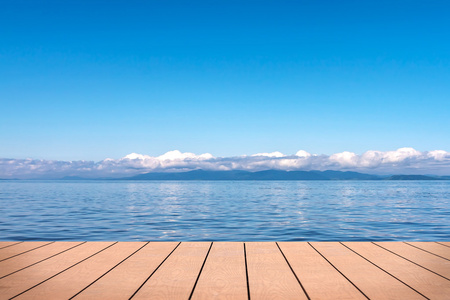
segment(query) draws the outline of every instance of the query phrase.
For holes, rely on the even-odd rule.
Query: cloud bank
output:
[[[262,153],[232,157],[215,157],[208,153],[198,155],[190,152],[183,153],[177,150],[171,151],[159,156],[152,156],[133,153],[119,159],[112,159],[108,158],[98,162],[88,161],[66,161],[23,159],[0,159],[0,178],[7,179],[61,178],[68,176],[74,176],[90,178],[97,178],[110,177],[115,178],[124,177],[151,172],[178,172],[198,169],[209,170],[237,170],[258,171],[271,169],[291,171],[298,170],[325,170],[354,171],[372,174],[419,174],[450,175],[450,152],[439,150],[421,152],[411,148],[402,148],[392,151],[377,151],[371,150],[359,155],[347,151],[330,155],[322,155],[312,154],[302,150],[292,155],[286,155],[280,152]]]

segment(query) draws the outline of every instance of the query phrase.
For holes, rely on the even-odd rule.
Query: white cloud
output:
[[[299,157],[304,157],[306,158],[311,156],[312,155],[304,150],[299,150],[295,155]]]
[[[428,153],[428,157],[432,158],[437,161],[442,161],[450,159],[450,153],[442,150],[437,150],[433,151],[429,151]]]
[[[371,150],[362,154],[359,158],[359,163],[361,167],[369,168],[374,167],[375,167],[381,163],[382,163],[383,159],[384,152]]]
[[[351,152],[345,151],[343,152],[334,154],[329,157],[329,160],[338,164],[343,167],[357,167],[359,158],[355,153]]]
[[[211,154],[207,153],[206,153],[199,155],[195,155],[197,154],[187,152],[183,153],[177,150],[173,150],[175,151],[170,151],[156,158],[159,160],[164,161],[170,161],[191,160],[205,160],[214,158]]]
[[[411,148],[402,148],[392,151],[380,151],[370,150],[360,155],[347,151],[330,155],[331,156],[311,154],[303,150],[299,150],[295,155],[286,155],[278,151],[270,153],[259,153],[248,156],[226,157],[215,157],[207,152],[199,155],[187,152],[183,153],[177,150],[167,152],[159,156],[152,156],[134,153],[129,154],[119,159],[107,158],[99,162],[87,161],[63,161],[20,159],[0,159],[0,178],[60,178],[65,176],[96,177],[123,177],[150,172],[160,172],[187,171],[196,169],[213,170],[240,170],[257,171],[270,169],[289,170],[331,170],[356,171],[374,174],[425,174],[450,175],[450,152],[439,150],[421,152]]]
[[[282,157],[286,156],[282,153],[277,151],[276,152],[266,153],[259,153],[251,155],[255,157],[255,156],[272,157]]]
[[[413,159],[421,156],[423,154],[422,153],[412,148],[401,148],[395,151],[389,151],[384,153],[383,158],[383,162],[385,162],[389,163],[390,162],[395,163],[402,162],[408,159]]]
[[[135,160],[136,159],[143,160],[149,157],[149,156],[144,155],[135,153],[130,153],[132,154],[129,154],[122,158],[123,159]],[[107,158],[106,160],[110,161],[112,159]]]

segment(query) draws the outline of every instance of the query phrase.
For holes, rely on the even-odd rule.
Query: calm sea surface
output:
[[[107,240],[132,241],[136,240],[231,241],[354,241],[437,241],[450,240],[450,181],[174,181],[0,181],[0,240],[84,240],[88,241]]]

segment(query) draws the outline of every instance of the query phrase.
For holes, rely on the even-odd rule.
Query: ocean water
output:
[[[450,241],[450,181],[0,181],[0,240],[24,241],[43,240],[72,241],[96,241],[100,240],[123,241],[336,241]]]

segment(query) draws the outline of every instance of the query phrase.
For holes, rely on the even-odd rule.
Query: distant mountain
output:
[[[254,172],[234,170],[232,171],[216,171],[194,170],[194,171],[170,173],[148,173],[126,178],[119,178],[123,180],[381,180],[382,178],[378,176],[354,172],[328,171],[290,171],[270,170]]]
[[[434,177],[422,175],[394,175],[384,179],[387,180],[445,180],[445,178],[441,177]]]
[[[346,171],[334,171],[330,170],[324,171],[293,171],[269,170],[254,172],[240,170],[224,171],[193,170],[185,172],[152,172],[123,178],[91,177],[67,176],[60,178],[35,178],[30,180],[60,180],[75,181],[98,180],[207,180],[211,181],[218,180],[306,180],[450,180],[450,176],[420,175],[373,175],[356,172]],[[21,180],[19,179],[10,179],[0,178],[0,181],[7,180]]]
[[[87,178],[76,176],[66,176],[60,179],[61,180],[89,180],[91,179]]]
[[[382,179],[382,177],[374,175],[367,174],[355,172],[345,171],[347,172],[337,171],[327,170],[319,173],[323,174],[323,175],[331,180],[378,180]],[[319,171],[311,171],[313,172],[317,172]]]
[[[60,180],[77,181],[87,181],[104,180],[113,180],[118,178],[106,177],[88,177],[70,176],[66,176],[61,178],[56,179],[56,180]],[[122,179],[121,177],[120,179]]]

